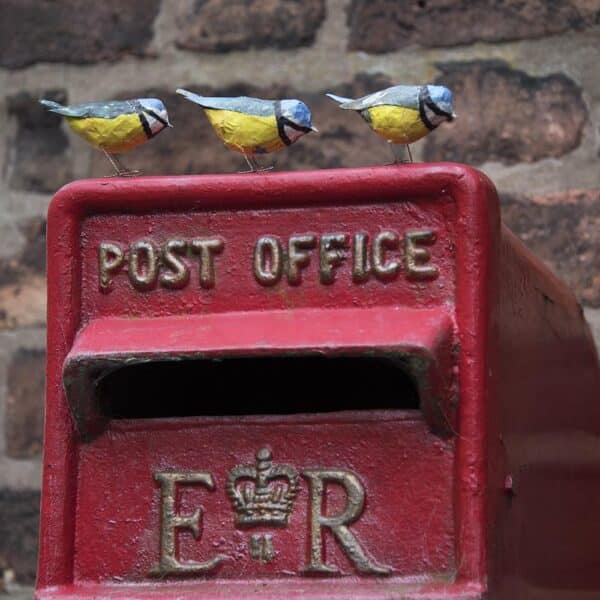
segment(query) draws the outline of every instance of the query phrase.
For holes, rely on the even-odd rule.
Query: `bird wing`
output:
[[[419,92],[421,88],[418,86],[408,86],[398,85],[371,94],[358,99],[340,104],[340,108],[359,111],[376,106],[387,105],[399,106],[416,110],[419,108]]]
[[[55,102],[46,100],[39,101],[52,112],[59,114],[66,117],[79,118],[101,118],[110,119],[125,114],[130,114],[139,112],[141,108],[136,100],[96,102],[91,102],[68,106],[63,106]]]
[[[342,97],[331,93],[326,93],[325,95],[335,101],[341,104],[352,102],[355,100],[351,98]]]
[[[244,96],[236,97],[206,97],[195,94],[184,89],[176,89],[177,93],[183,96],[187,99],[205,108],[219,110],[226,110],[259,116],[270,116],[274,114],[275,101],[248,97]]]

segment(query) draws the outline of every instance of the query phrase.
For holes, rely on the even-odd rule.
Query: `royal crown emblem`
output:
[[[297,492],[299,477],[297,471],[290,465],[273,465],[271,451],[267,448],[261,448],[256,454],[256,466],[249,465],[237,466],[230,471],[227,481],[226,489],[236,512],[236,525],[256,525],[287,526]]]

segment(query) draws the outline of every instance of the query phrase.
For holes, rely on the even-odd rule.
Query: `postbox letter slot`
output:
[[[341,356],[328,358],[319,356],[281,356],[271,357],[155,361],[125,366],[111,372],[101,378],[96,388],[100,411],[104,418],[113,419],[186,417],[191,416],[227,416],[332,413],[351,410],[361,411],[380,410],[414,410],[419,408],[419,398],[413,379],[406,373],[405,364],[386,357]]]

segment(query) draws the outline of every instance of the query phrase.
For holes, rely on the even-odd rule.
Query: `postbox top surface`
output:
[[[482,189],[494,188],[492,182],[479,170],[457,163],[416,163],[407,165],[394,165],[345,169],[239,174],[218,174],[174,176],[146,176],[134,178],[112,178],[81,180],[67,184],[56,193],[49,207],[49,220],[71,214],[83,217],[90,214],[112,212],[132,213],[153,210],[175,210],[213,207],[217,208],[246,207],[279,207],[299,204],[303,206],[326,204],[364,202],[366,197],[383,202],[409,196],[438,195],[450,192],[459,204],[464,196],[481,194]]]

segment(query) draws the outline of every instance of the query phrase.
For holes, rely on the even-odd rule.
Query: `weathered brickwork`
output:
[[[502,215],[507,225],[570,286],[581,300],[590,307],[600,308],[600,188],[592,190],[573,190],[553,194],[502,198]]]
[[[487,42],[500,42],[540,37],[572,30],[582,30],[600,22],[600,10],[597,2],[568,0],[460,0],[456,1],[440,0],[420,0],[413,2],[403,2],[396,0],[353,0],[348,9],[348,22],[350,29],[350,49],[374,53],[383,53],[403,48],[412,44],[433,47],[448,47],[482,41]]]
[[[9,163],[11,170],[8,181],[10,187],[18,190],[51,193],[72,179],[73,175],[67,151],[69,146],[69,140],[61,125],[63,120],[57,115],[40,109],[39,99],[44,98],[63,103],[68,102],[65,90],[46,90],[34,95],[23,91],[8,98],[8,114],[17,120],[16,136],[11,146],[11,159]]]
[[[0,65],[13,69],[20,68],[39,62],[62,62],[78,64],[91,63],[103,60],[116,60],[129,53],[143,54],[152,37],[152,26],[158,12],[160,0],[132,0],[125,2],[118,0],[104,0],[100,2],[73,0],[63,0],[56,2],[49,0],[0,0]]]
[[[7,455],[13,458],[24,458],[39,455],[42,447],[44,412],[43,404],[45,379],[45,352],[36,349],[20,348],[13,356],[8,368],[5,429]]]
[[[41,217],[33,217],[27,220],[15,222],[15,226],[19,228],[24,240],[23,245],[13,255],[6,257],[0,257],[0,330],[43,324],[45,320],[46,300],[45,269],[45,220]]]
[[[37,566],[35,559],[38,543],[40,492],[35,490],[16,491],[6,488],[0,488],[0,551],[0,568],[11,568],[18,581],[34,581]]]
[[[192,50],[214,52],[274,47],[285,49],[309,45],[314,41],[316,33],[325,16],[325,0],[234,0],[227,2],[219,0],[197,0],[191,4],[181,3],[182,8],[178,16],[178,23],[181,29],[177,41],[178,47]]]
[[[499,61],[477,61],[468,63],[449,63],[439,66],[442,73],[437,82],[450,87],[456,98],[455,108],[459,118],[448,127],[443,128],[427,138],[425,156],[427,160],[448,160],[479,164],[489,161],[500,161],[507,164],[559,157],[577,148],[581,141],[588,114],[581,90],[572,80],[563,74],[554,74],[544,77],[532,77]]]
[[[283,152],[258,158],[263,165],[296,170],[384,164],[392,161],[388,144],[370,130],[358,114],[340,110],[325,92],[355,97],[398,83],[441,83],[453,89],[458,120],[443,126],[412,147],[415,160],[452,160],[480,166],[498,184],[504,221],[576,292],[600,340],[600,135],[597,125],[600,119],[600,7],[595,0],[417,0],[408,3],[395,0],[143,0],[92,2],[88,0],[0,0],[0,333],[0,569],[14,569],[18,581],[34,581],[43,415],[45,295],[45,210],[54,191],[72,179],[113,175],[107,159],[71,133],[65,123],[37,104],[40,97],[69,102],[150,96],[163,98],[174,126],[147,144],[122,157],[124,164],[148,174],[230,173],[247,169],[242,156],[226,149],[214,133],[201,109],[173,92],[179,86],[204,94],[300,98],[310,106],[319,135],[311,133]]]

